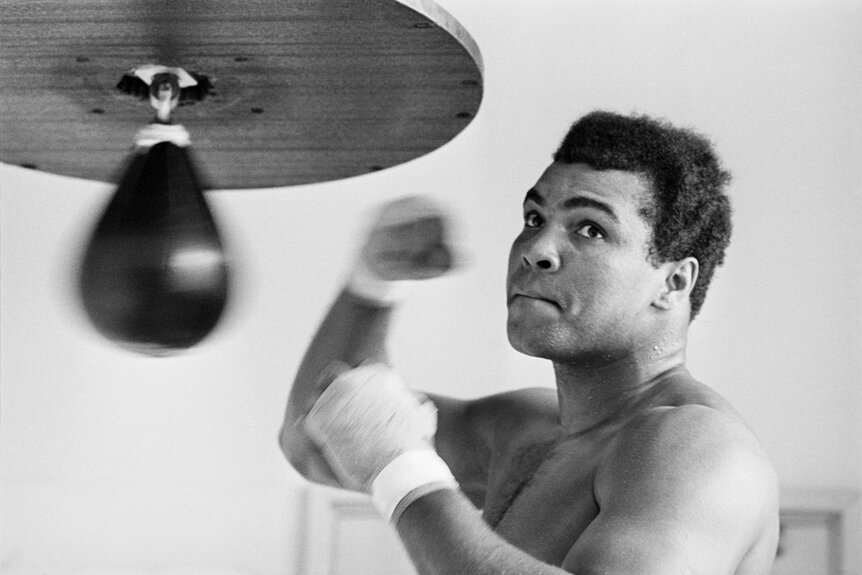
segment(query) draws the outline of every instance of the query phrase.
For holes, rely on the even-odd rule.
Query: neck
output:
[[[685,346],[682,342],[673,346],[658,345],[642,352],[608,360],[564,363],[554,363],[560,410],[561,423],[568,434],[583,433],[609,420],[622,413],[668,375],[685,367]]]

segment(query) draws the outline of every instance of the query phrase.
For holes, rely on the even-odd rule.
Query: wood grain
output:
[[[113,181],[128,155],[135,133],[155,115],[148,104],[118,91],[115,84],[130,68],[153,63],[176,66],[208,76],[215,92],[203,101],[180,106],[173,117],[191,132],[194,153],[209,188],[254,188],[296,185],[346,178],[408,162],[446,144],[466,127],[478,111],[482,96],[481,56],[474,42],[453,18],[429,0],[181,0],[27,0],[0,0],[0,161],[54,173],[100,181]]]

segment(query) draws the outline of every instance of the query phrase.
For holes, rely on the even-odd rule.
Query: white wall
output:
[[[440,0],[474,36],[483,51],[487,70],[485,99],[478,118],[461,136],[437,152],[398,168],[342,182],[281,190],[221,191],[209,194],[237,255],[241,286],[227,322],[212,339],[188,353],[164,359],[136,357],[97,338],[83,320],[70,288],[75,259],[110,187],[0,165],[0,488],[0,573],[293,573],[298,557],[301,480],[282,460],[275,441],[290,380],[310,335],[334,294],[361,225],[359,214],[383,199],[407,193],[430,193],[449,204],[459,223],[458,239],[469,262],[457,275],[422,286],[400,313],[393,348],[398,366],[418,387],[465,396],[553,381],[547,364],[515,354],[505,343],[503,285],[507,248],[520,224],[520,202],[572,120],[594,107],[652,113],[709,133],[734,174],[735,235],[727,259],[691,332],[690,369],[734,401],[764,442],[786,486],[855,487],[862,485],[862,230],[862,115],[859,104],[862,93],[862,8],[855,2],[684,3]]]

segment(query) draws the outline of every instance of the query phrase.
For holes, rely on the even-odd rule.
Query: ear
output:
[[[697,280],[699,269],[699,261],[693,257],[688,257],[678,261],[664,263],[659,267],[665,271],[665,278],[660,290],[652,303],[654,307],[664,310],[670,310],[688,301],[689,295]]]

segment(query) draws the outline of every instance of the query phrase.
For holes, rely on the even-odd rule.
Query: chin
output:
[[[515,350],[528,356],[551,360],[557,360],[561,357],[566,356],[571,350],[571,345],[566,345],[557,334],[538,328],[514,324],[510,321],[507,325],[507,334],[509,343]]]
[[[507,326],[507,337],[512,348],[521,353],[528,355],[533,355],[529,350],[527,343],[522,336],[523,331],[518,326],[514,325],[510,317]]]

